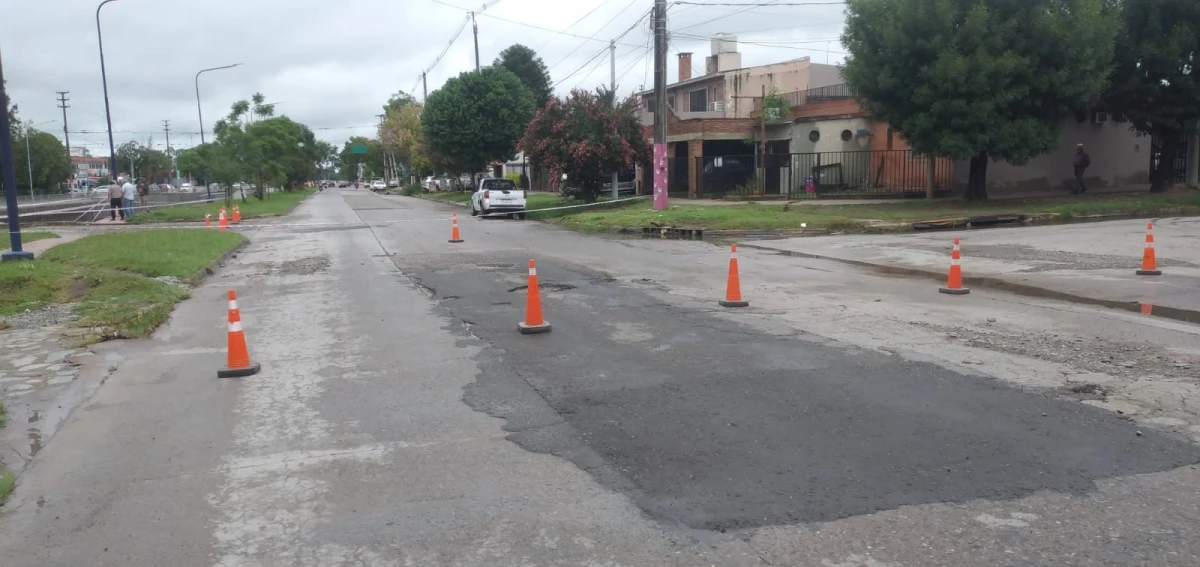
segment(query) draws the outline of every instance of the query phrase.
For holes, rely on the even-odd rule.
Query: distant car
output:
[[[372,181],[370,185],[371,190],[375,191],[387,189],[387,184],[382,180],[377,179]]]
[[[168,192],[172,189],[171,185],[167,184],[161,184],[152,187],[156,187],[159,191],[164,192]]]
[[[180,189],[181,192],[191,192],[193,191],[193,187],[191,183],[186,183],[186,182],[181,184]]]
[[[109,192],[109,186],[100,186],[93,189],[91,196],[95,198],[108,198]]]
[[[428,191],[435,191],[439,190],[435,177],[431,176],[427,176],[422,182],[422,186]]]
[[[337,187],[341,188],[345,188],[349,186],[349,182],[347,181],[338,181],[337,183]]]
[[[503,214],[507,213],[510,218],[524,219],[526,215],[526,192],[519,189],[511,179],[502,179],[490,178],[481,180],[479,187],[473,194],[471,198],[471,216],[488,215],[499,213]]]
[[[395,178],[388,180],[387,185],[389,187],[399,187],[399,180]]]

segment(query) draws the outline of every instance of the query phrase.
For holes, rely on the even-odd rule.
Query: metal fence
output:
[[[926,191],[929,157],[910,150],[858,151],[782,154],[767,154],[759,165],[753,155],[709,156],[696,158],[698,196],[720,199],[728,195],[774,197],[793,199],[816,198],[827,196],[891,196],[907,194],[922,194]],[[954,162],[948,158],[934,158],[934,191],[943,192],[953,188]],[[760,187],[758,175],[764,176]]]

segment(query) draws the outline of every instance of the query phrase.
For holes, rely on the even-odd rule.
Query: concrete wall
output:
[[[1092,161],[1085,175],[1085,182],[1091,187],[1124,186],[1134,188],[1149,188],[1150,138],[1138,136],[1129,129],[1129,124],[1110,122],[1104,124],[1080,123],[1071,117],[1061,125],[1059,144],[1055,149],[1031,160],[1026,165],[1014,165],[1001,161],[991,161],[987,171],[988,190],[1000,193],[1056,193],[1070,191],[1073,181],[1073,156],[1076,144],[1083,143]],[[969,160],[955,163],[955,182],[965,187],[969,176]]]
[[[803,121],[796,123],[792,126],[791,139],[791,152],[796,153],[860,151],[869,149],[869,139],[859,138],[855,135],[861,129],[871,129],[871,122],[866,117],[854,117],[837,119],[813,121]],[[810,134],[814,131],[819,132],[819,139],[815,143],[810,140]],[[851,133],[850,141],[843,141],[842,133],[847,130]]]
[[[839,67],[812,63],[808,57],[775,64],[752,67],[726,73],[724,91],[727,117],[751,117],[754,106],[753,97],[761,97],[765,86],[767,93],[773,88],[784,93],[843,83]]]

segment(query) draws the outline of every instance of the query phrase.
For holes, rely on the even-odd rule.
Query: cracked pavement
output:
[[[835,262],[744,249],[740,255],[745,311],[719,308],[729,249],[706,242],[609,239],[571,233],[535,222],[461,219],[463,245],[448,244],[450,207],[413,199],[331,190],[317,194],[288,217],[245,228],[253,243],[180,305],[170,323],[145,342],[100,346],[126,354],[118,369],[66,422],[33,461],[0,518],[0,553],[5,565],[811,565],[825,567],[1009,565],[1200,565],[1200,415],[1196,415],[1197,326],[1122,312],[987,291],[947,299],[925,280],[881,275]],[[236,287],[251,354],[265,369],[255,377],[218,381],[225,327],[225,290]],[[537,261],[550,334],[520,336],[527,260]],[[1105,352],[1113,364],[1087,358]]]

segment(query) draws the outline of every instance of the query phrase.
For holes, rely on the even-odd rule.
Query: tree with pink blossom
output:
[[[614,171],[626,171],[633,168],[636,163],[649,162],[651,150],[641,131],[636,100],[630,98],[617,105],[614,92],[602,89],[595,92],[574,89],[567,98],[553,97],[539,110],[527,127],[519,146],[531,160],[543,165],[558,179],[565,173],[568,179],[560,188],[564,194],[590,202],[596,201]]]

